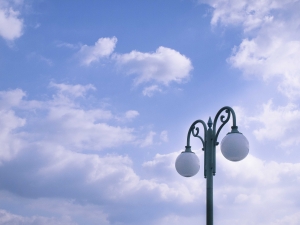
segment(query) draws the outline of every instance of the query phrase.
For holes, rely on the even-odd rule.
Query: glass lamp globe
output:
[[[223,139],[221,143],[221,151],[224,157],[229,160],[232,161],[239,161],[243,159],[248,155],[249,151],[249,143],[247,139],[242,133],[236,132],[231,132],[226,135]]]
[[[184,151],[178,156],[176,160],[175,165],[177,171],[181,176],[188,177],[195,176],[193,175],[197,174],[200,168],[200,164],[199,160],[197,156],[194,152],[190,151]]]

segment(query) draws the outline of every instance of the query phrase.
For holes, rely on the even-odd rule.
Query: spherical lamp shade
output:
[[[200,168],[200,163],[198,158],[195,153],[191,152],[182,152],[177,158],[175,164],[176,169],[179,174],[185,177],[190,177],[196,175]]]
[[[249,151],[249,143],[245,136],[241,133],[228,133],[223,139],[221,143],[221,151],[224,157],[229,160],[232,161],[239,161],[243,159],[248,155]]]

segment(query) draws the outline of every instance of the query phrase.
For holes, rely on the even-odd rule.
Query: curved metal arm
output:
[[[221,130],[224,126],[229,120],[230,118],[231,113],[232,115],[233,124],[232,128],[237,130],[236,121],[236,116],[234,111],[231,107],[227,106],[221,108],[216,115],[214,119],[213,126],[213,131],[215,135],[215,137],[214,144],[216,145],[219,143],[217,142],[218,136]],[[217,121],[220,115],[221,115],[220,120],[222,123],[220,127],[219,127],[217,131],[216,132],[216,127]],[[227,113],[227,117],[225,119],[225,116],[220,114],[224,111]]]
[[[205,136],[207,131],[207,127],[204,121],[200,120],[196,120],[190,127],[188,132],[187,139],[187,147],[190,146],[190,138],[191,132],[194,137],[198,137],[201,141],[203,145],[203,147],[205,147],[204,140],[205,140]],[[196,127],[197,122],[198,123],[201,123],[203,125],[204,131],[204,139],[200,136],[199,135],[199,127]]]

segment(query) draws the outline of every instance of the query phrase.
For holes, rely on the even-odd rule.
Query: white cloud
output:
[[[180,153],[180,151],[167,154],[156,154],[152,160],[144,162],[142,166],[150,177],[158,183],[167,185],[172,192],[169,194],[169,198],[172,202],[172,198],[176,198],[173,200],[183,203],[190,203],[194,204],[198,201],[201,196],[204,198],[205,190],[205,179],[199,179],[198,175],[193,179],[188,179],[179,175],[176,171],[175,166],[175,162],[176,158]],[[197,155],[200,152],[196,151]]]
[[[153,168],[156,167],[160,167],[161,165],[166,166],[173,169],[175,164],[173,165],[172,165],[179,153],[175,152],[177,153],[167,154],[168,155],[160,154],[156,154],[153,160],[145,162],[143,164],[144,167],[149,167]]]
[[[96,90],[96,88],[92,85],[91,84],[85,85],[70,85],[62,83],[59,84],[52,82],[50,83],[50,87],[53,87],[58,89],[58,92],[59,96],[65,95],[69,95],[69,94],[75,97],[83,97],[86,93],[87,91],[92,90]]]
[[[53,61],[50,59],[35,52],[33,52],[27,55],[29,56],[26,56],[30,59],[37,61],[37,60],[45,63],[49,65],[50,66],[54,65],[53,64]]]
[[[12,107],[19,106],[22,100],[26,95],[26,93],[20,89],[14,89],[16,90],[6,91],[0,91],[0,109],[9,109]]]
[[[83,45],[77,54],[79,58],[82,65],[88,66],[92,63],[94,62],[98,62],[101,58],[109,57],[113,52],[115,48],[117,42],[117,38],[115,37],[111,37],[113,38],[99,38],[97,42],[96,42],[94,46]]]
[[[278,90],[292,100],[300,97],[300,43],[299,35],[300,17],[298,10],[300,6],[300,2],[292,0],[283,1],[277,0],[262,0],[264,1],[254,0],[248,1],[244,0],[240,1],[236,0],[214,0],[210,1],[203,1],[213,7],[213,13],[212,24],[216,24],[219,22],[223,25],[240,25],[245,31],[245,36],[239,46],[234,47],[231,57],[227,60],[232,66],[242,70],[245,75],[254,75],[262,78],[266,81],[274,78],[278,78]]]
[[[78,43],[77,45],[75,44],[70,43],[59,41],[57,41],[56,44],[57,47],[63,47],[71,49],[77,49],[81,47]]]
[[[219,215],[215,217],[217,223],[228,225],[231,224],[243,224],[247,225],[258,224],[276,225],[283,224],[290,218],[296,224],[299,208],[295,205],[299,196],[298,189],[300,182],[300,163],[279,163],[272,161],[264,161],[250,154],[243,160],[239,162],[232,162],[225,159],[217,148],[217,173],[214,179],[214,202],[215,212]],[[178,179],[181,177],[175,171],[174,165],[175,159],[179,152],[165,155],[158,154],[150,161],[144,163],[143,166],[153,173],[158,181],[164,180],[181,191],[186,191],[187,194],[191,194],[193,201],[187,201],[188,197],[181,205],[182,210],[194,201],[199,201],[200,205],[197,207],[203,207],[203,213],[205,209],[205,180],[202,175],[203,167],[203,155],[199,155],[200,151],[197,153],[201,162],[199,174],[191,178],[186,178]],[[185,187],[179,187],[179,182],[192,182],[181,185]],[[184,220],[179,214],[177,220]],[[198,212],[193,215],[205,216]],[[238,210],[239,214],[234,213]]]
[[[242,70],[247,75],[255,75],[261,77],[265,80],[276,77],[281,81],[278,85],[278,89],[285,95],[291,99],[298,98],[300,97],[300,75],[299,77],[300,69],[300,40],[287,38],[279,33],[286,33],[285,29],[277,28],[274,26],[270,32],[265,32],[253,39],[244,39],[238,48],[235,48],[232,55],[229,59],[229,61],[233,66]]]
[[[10,110],[0,110],[0,141],[1,145],[0,152],[0,162],[1,164],[3,160],[9,160],[16,155],[19,150],[23,148],[24,142],[21,137],[22,137],[22,135],[17,133],[16,130],[24,126],[26,122],[26,120],[15,115],[14,111]]]
[[[135,118],[139,116],[139,112],[135,110],[129,110],[127,111],[123,114],[118,116],[114,116],[113,118],[121,122],[130,122],[134,120]]]
[[[28,165],[22,168],[22,174],[16,170],[12,170],[8,162],[0,171],[0,174],[9,172],[11,176],[7,176],[1,181],[6,184],[4,188],[12,193],[10,194],[0,192],[0,199],[4,202],[8,201],[11,206],[13,205],[11,198],[15,199],[15,204],[22,204],[27,211],[31,212],[30,215],[35,215],[39,213],[45,215],[56,215],[50,219],[58,222],[63,221],[61,217],[72,218],[69,222],[77,222],[76,220],[80,214],[80,223],[93,224],[97,224],[100,220],[102,224],[111,224],[119,222],[126,224],[153,224],[162,214],[154,214],[146,221],[139,221],[141,213],[145,210],[150,210],[155,207],[165,214],[169,212],[170,208],[166,209],[166,206],[172,202],[175,204],[198,204],[197,198],[204,193],[203,181],[199,180],[186,180],[182,179],[180,182],[170,179],[168,183],[162,175],[158,181],[155,176],[149,179],[141,179],[134,171],[132,167],[132,162],[127,156],[109,155],[100,156],[91,154],[76,153],[54,146],[41,145],[39,150],[31,149],[21,156],[12,164],[18,167],[24,165]],[[162,156],[166,160],[160,164],[168,165],[169,163],[173,165],[173,154]],[[28,221],[39,216],[35,216],[28,218],[20,218]],[[163,174],[167,170],[170,172],[168,168],[161,167]],[[175,213],[180,211],[179,215],[183,214],[180,209],[175,208]],[[124,210],[124,206],[126,206],[126,215],[123,214]],[[23,198],[19,199],[18,194],[22,194]],[[174,167],[171,171],[175,174]],[[115,210],[110,210],[112,206]]]
[[[135,140],[134,129],[120,126],[113,126],[108,124],[108,120],[116,118],[110,111],[99,108],[85,109],[81,102],[86,100],[85,94],[90,90],[95,90],[94,86],[90,85],[72,85],[51,83],[50,86],[58,89],[57,93],[50,100],[44,101],[27,101],[23,99],[25,93],[19,89],[6,92],[0,92],[0,106],[2,118],[1,134],[2,146],[7,146],[2,148],[2,155],[11,154],[19,148],[20,140],[16,139],[9,141],[13,131],[25,125],[25,119],[20,118],[15,114],[15,110],[25,110],[27,115],[34,114],[34,118],[28,126],[32,127],[30,137],[37,139],[43,138],[43,142],[52,143],[59,143],[59,145],[78,151],[89,150],[101,150],[105,148],[114,147],[127,143],[133,143]],[[131,111],[131,117],[137,114]]]
[[[45,132],[49,139],[49,141],[53,141],[58,142],[69,148],[79,151],[88,150],[101,150],[107,148],[119,146],[123,144],[129,143],[133,142],[135,138],[133,134],[133,129],[129,128],[116,127],[102,122],[96,122],[98,118],[103,117],[103,111],[91,111],[85,112],[81,110],[74,110],[70,109],[60,110],[59,115],[54,112],[58,109],[56,108],[52,108],[49,117],[49,126],[52,125],[51,128],[59,131],[53,134],[49,132]]]
[[[148,96],[149,97],[154,96],[152,95],[156,92],[160,92],[162,91],[159,87],[158,85],[154,85],[144,88],[143,93],[144,96]]]
[[[123,73],[136,75],[134,82],[135,85],[139,85],[145,83],[155,83],[143,89],[143,95],[151,97],[156,92],[161,92],[162,90],[158,85],[163,85],[167,86],[172,82],[181,83],[188,79],[193,68],[192,64],[189,58],[173,49],[161,46],[154,52],[146,52],[132,51],[129,53],[123,54],[113,53],[116,46],[117,40],[116,36],[111,38],[99,38],[94,46],[83,45],[77,54],[78,57],[82,65],[88,66],[92,63],[97,62],[102,58],[107,58],[111,55],[110,60],[114,61]],[[74,46],[66,43],[59,43],[59,46],[73,47]]]
[[[114,58],[121,67],[129,74],[136,74],[135,84],[138,85],[142,83],[153,82],[160,84],[167,85],[171,82],[175,82],[180,83],[189,77],[191,70],[193,69],[191,61],[187,57],[172,49],[160,46],[154,53],[146,53],[135,51],[125,54],[119,54],[114,56]],[[156,89],[154,85],[152,88]],[[147,90],[146,92],[143,94],[147,94]]]
[[[293,214],[292,214],[276,220],[273,224],[272,222],[271,225],[287,225],[285,224],[293,225],[297,225],[299,223],[300,219],[300,213],[298,212]]]
[[[300,133],[298,132],[299,128],[300,116],[300,110],[298,106],[292,103],[289,103],[285,106],[280,106],[274,107],[273,103],[271,99],[268,103],[264,104],[261,113],[255,116],[249,118],[249,120],[258,122],[264,126],[254,130],[254,134],[258,140],[263,140],[267,139],[272,140],[279,140],[282,146],[291,146],[300,144],[299,137],[298,139]]]
[[[8,1],[2,1],[0,4],[0,36],[6,40],[11,41],[12,41],[20,37],[23,33],[23,28],[24,26],[23,21],[24,20],[19,18],[20,12],[13,9],[8,3]]]
[[[148,224],[133,221],[138,219],[137,212],[141,213],[140,209],[146,209],[151,204],[165,211],[163,204],[174,201],[181,203],[194,203],[201,192],[201,182],[188,180],[177,183],[176,182],[166,183],[165,179],[158,181],[154,179],[142,179],[133,171],[131,159],[127,156],[112,154],[101,155],[77,153],[63,147],[61,142],[42,139],[36,141],[28,138],[26,146],[15,159],[7,162],[1,166],[0,173],[2,178],[1,188],[0,197],[2,203],[9,200],[9,205],[13,205],[10,198],[16,199],[15,204],[24,204],[24,209],[33,211],[29,214],[56,215],[50,218],[35,216],[26,217],[5,212],[0,216],[0,220],[20,224],[29,224],[33,223],[46,224],[75,223],[78,215],[82,215],[83,220],[91,224],[101,221],[101,224],[112,224],[112,221],[134,224]],[[162,157],[167,160],[161,160],[161,165],[173,165],[173,154]],[[130,206],[126,211],[126,217],[122,214],[124,205]],[[160,216],[155,214],[150,221]],[[3,173],[11,175],[5,177]],[[93,216],[91,212],[98,212]],[[20,201],[19,195],[23,196]],[[113,212],[109,209],[113,207]],[[165,169],[160,172],[164,173]]]
[[[75,225],[76,223],[71,222],[70,219],[66,218],[57,219],[38,216],[26,217],[10,213],[4,210],[1,210],[0,208],[0,224],[6,225],[4,224],[24,225],[33,225],[37,224],[42,225]]]
[[[7,91],[8,92],[1,91],[0,94],[0,141],[1,145],[0,152],[0,164],[4,160],[9,160],[16,155],[21,148],[24,143],[22,139],[22,135],[15,131],[23,126],[27,123],[25,119],[17,116],[13,110],[11,109],[20,105],[21,101],[25,94],[21,89],[15,89],[17,90]]]
[[[297,1],[291,0],[282,1],[278,0],[216,0],[199,0],[199,3],[205,3],[210,5],[213,9],[213,16],[211,22],[213,25],[217,25],[219,23],[223,25],[242,25],[246,32],[251,30],[262,26],[266,23],[268,23],[273,20],[273,13],[281,9],[290,7]]]
[[[235,203],[242,203],[249,202],[253,204],[259,204],[261,202],[261,198],[260,195],[254,194],[246,195],[248,194],[239,194],[235,199]]]
[[[166,131],[162,131],[160,135],[160,139],[165,142],[168,142],[168,132]]]
[[[66,145],[64,141],[70,142],[64,133],[73,132],[71,125],[65,125],[65,120],[75,117],[74,123],[79,122],[79,126],[83,126],[82,133],[90,133],[84,126],[95,126],[92,122],[97,113],[90,115],[88,111],[80,108],[78,104],[62,105],[55,105],[56,98],[41,105],[49,108],[43,108],[45,116],[37,121],[49,120],[50,116],[47,110],[56,107],[52,113],[61,110],[52,119],[61,118],[62,125],[53,130],[50,125],[37,127],[33,124],[36,130],[43,134],[37,139],[26,139],[26,147],[17,156],[16,160],[12,159],[1,166],[0,175],[3,179],[1,187],[17,196],[21,194],[25,198],[36,199],[28,208],[46,213],[54,213],[57,217],[51,218],[35,216],[25,217],[1,211],[4,219],[30,224],[37,220],[39,224],[63,223],[68,224],[76,223],[76,214],[82,214],[87,221],[101,221],[103,225],[120,222],[134,224],[162,224],[168,221],[173,221],[178,224],[182,221],[196,221],[200,218],[205,218],[205,180],[201,171],[196,177],[188,179],[179,176],[176,172],[174,165],[175,159],[180,152],[155,155],[153,159],[145,162],[142,168],[146,178],[138,176],[133,169],[133,163],[129,157],[113,154],[99,155],[73,151],[71,147]],[[233,224],[234,220],[246,225],[258,224],[262,219],[266,225],[283,224],[287,221],[295,221],[298,217],[297,212],[289,210],[297,198],[300,179],[300,165],[291,163],[280,163],[263,161],[250,155],[244,160],[238,163],[229,162],[223,159],[218,149],[217,161],[218,165],[217,175],[215,179],[215,207],[220,213],[216,220],[222,219],[222,224]],[[142,213],[141,209],[145,210],[155,207],[160,213],[154,216],[146,222],[135,221],[137,212]],[[203,212],[189,213],[191,220],[185,217],[187,209],[203,207]],[[52,132],[60,132],[62,139],[51,139]],[[53,196],[58,201],[67,201],[61,204],[48,203]],[[242,215],[233,214],[237,207],[243,207]],[[145,141],[149,143],[153,142],[154,132],[150,132],[147,137],[150,141]],[[113,117],[110,112],[100,120],[107,121]],[[252,215],[266,214],[259,220]],[[123,207],[129,205],[126,210],[126,216],[122,215]],[[99,212],[98,217],[93,217],[91,212]],[[0,193],[1,201],[8,198],[5,192],[5,199]],[[46,202],[47,207],[43,204],[39,205],[40,200]],[[27,102],[23,100],[18,104],[23,105]],[[44,128],[50,131],[49,134],[45,133]],[[22,168],[21,174],[16,168]],[[6,172],[11,176],[2,176]],[[88,121],[82,123],[84,117]],[[60,215],[68,217],[60,219]],[[79,139],[76,135],[72,139]],[[286,177],[290,178],[286,184]],[[272,207],[274,213],[270,213]],[[203,151],[196,151],[198,154]],[[72,110],[74,115],[70,115]],[[80,111],[82,116],[78,116]],[[97,144],[97,139],[93,142]],[[87,147],[91,145],[87,142]],[[115,210],[110,210],[111,206]]]
[[[233,107],[236,113],[237,117],[237,123],[239,127],[243,127],[250,128],[254,135],[257,140],[265,142],[268,140],[272,140],[274,142],[279,143],[280,147],[284,147],[299,146],[300,142],[299,140],[300,109],[298,105],[294,103],[290,102],[285,105],[281,106],[275,105],[271,99],[268,102],[257,108],[257,112],[246,112],[244,108],[240,107]]]
[[[198,224],[202,222],[202,220],[204,224],[205,220],[205,219],[203,215],[191,216],[182,216],[171,214],[170,214],[161,218],[157,221],[155,221],[155,224],[158,225],[163,225],[170,224],[174,225],[191,224]]]
[[[299,210],[295,206],[298,196],[297,188],[300,181],[299,177],[300,167],[300,163],[279,163],[272,161],[264,161],[250,154],[243,160],[239,162],[230,162],[223,157],[218,149],[217,154],[217,173],[215,179],[215,204],[217,208],[221,210],[222,224],[231,224],[235,222],[238,224],[282,224],[273,222],[279,221],[286,216],[292,216]],[[233,214],[236,210],[242,208],[239,215]],[[233,207],[231,209],[227,208],[228,203]]]
[[[114,147],[123,144],[133,142],[135,138],[133,134],[134,129],[117,126],[112,126],[106,123],[107,120],[115,118],[114,117],[111,112],[103,109],[83,109],[79,102],[76,102],[76,98],[80,97],[84,99],[85,94],[89,90],[95,90],[94,86],[90,85],[76,85],[56,84],[52,83],[51,85],[59,89],[58,94],[53,96],[53,100],[44,105],[47,115],[46,120],[42,123],[49,128],[48,129],[40,132],[48,137],[51,142],[57,142],[69,148],[74,148],[74,150],[82,150],[86,149],[101,150],[104,148]]]
[[[269,89],[261,95],[266,97],[273,86],[286,98],[279,97],[273,94],[274,104],[272,100],[263,105],[261,111],[247,115],[242,111],[238,113],[238,120],[242,114],[241,120],[243,125],[254,130],[255,137],[259,140],[272,140],[273,145],[275,143],[286,149],[290,149],[294,146],[299,146],[299,111],[298,101],[300,97],[300,43],[300,16],[299,12],[300,2],[292,0],[283,1],[277,0],[265,0],[261,1],[257,0],[246,1],[226,0],[210,0],[206,1],[199,1],[209,4],[212,8],[213,17],[211,22],[213,25],[238,26],[244,31],[243,37],[238,45],[234,47],[231,56],[226,60],[234,67],[240,69],[245,76],[250,77],[256,77],[268,84]],[[280,105],[276,105],[279,99]],[[282,103],[284,99],[287,103]]]
[[[156,133],[152,131],[150,131],[146,137],[145,140],[144,139],[140,145],[142,147],[146,147],[152,145],[153,143],[154,135],[155,137]]]
[[[239,106],[233,106],[232,108],[234,109],[236,116],[236,120],[237,126],[242,128],[242,127],[247,128],[249,127],[250,120],[249,118],[250,116],[246,113],[244,108]],[[241,129],[240,131],[242,132]]]
[[[135,110],[130,110],[126,112],[125,115],[126,119],[132,119],[138,116],[139,114],[139,112]]]

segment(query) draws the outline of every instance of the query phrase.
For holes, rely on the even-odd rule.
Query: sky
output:
[[[195,138],[191,140],[192,149],[200,158],[200,172],[192,178],[181,177],[175,170],[175,160],[186,144],[186,135],[191,124],[198,119],[206,121],[225,105],[235,109],[239,129],[247,138],[250,144],[250,154],[241,162],[232,162],[225,159],[217,146],[217,170],[214,179],[214,224],[273,225],[296,225],[300,219],[300,105],[300,0],[144,0],[103,0],[99,1],[67,0],[0,0],[0,224],[12,225],[154,225],[205,224],[206,183],[203,173],[203,156],[201,142]],[[228,122],[219,135],[219,143],[229,130],[232,121]]]

